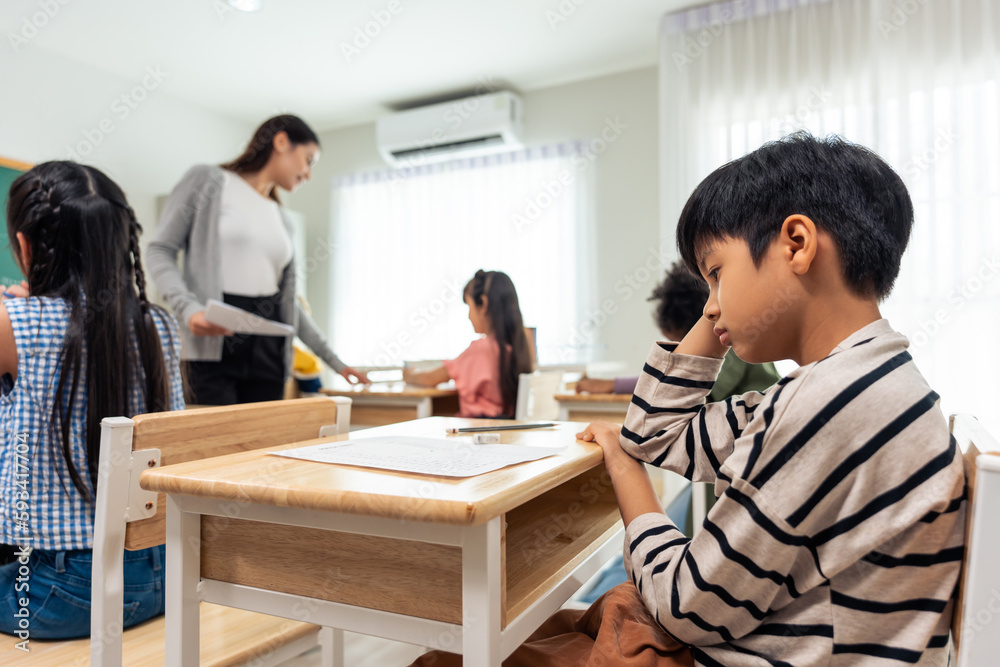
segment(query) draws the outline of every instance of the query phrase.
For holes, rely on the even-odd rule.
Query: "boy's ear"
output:
[[[801,214],[794,214],[789,216],[783,221],[779,239],[782,249],[783,256],[788,262],[793,272],[799,275],[807,273],[816,256],[818,241],[816,225],[809,217]]]

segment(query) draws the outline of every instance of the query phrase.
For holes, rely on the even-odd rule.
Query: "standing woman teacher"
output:
[[[313,320],[304,312],[296,296],[291,224],[279,202],[277,188],[292,192],[309,177],[319,154],[319,141],[315,133],[297,116],[281,115],[267,120],[257,129],[243,155],[222,166],[199,165],[190,169],[171,193],[148,250],[148,269],[157,287],[181,324],[182,357],[187,363],[188,380],[195,404],[220,405],[281,399],[292,366],[292,336],[283,337],[236,334],[205,320],[206,301],[215,299],[269,319],[291,324],[299,338],[332,368],[350,381],[368,382],[366,376],[343,363],[331,349]],[[183,275],[177,266],[177,253],[185,250]]]

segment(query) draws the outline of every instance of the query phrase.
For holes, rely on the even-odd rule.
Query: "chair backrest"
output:
[[[562,379],[562,371],[536,371],[532,373],[520,373],[515,414],[515,420],[553,420],[557,418],[559,409],[555,396],[559,389]]]
[[[160,466],[313,439],[325,435],[347,432],[350,418],[350,402],[331,400],[338,397],[318,397],[227,406],[206,407],[189,410],[138,415],[133,420],[132,450],[160,449]],[[164,543],[165,534],[165,507],[161,493],[154,517],[128,523],[125,549],[138,550]]]
[[[527,339],[530,362],[530,367],[535,370],[537,363],[537,327],[524,327],[524,331]]]
[[[995,508],[1000,506],[1000,445],[972,416],[954,414],[951,418],[951,430],[964,456],[966,467],[968,500],[967,515],[966,546],[952,626],[953,641],[958,654],[958,667],[993,664],[1000,653],[1000,570],[996,566],[997,556],[1000,552],[1000,523],[996,519]]]
[[[101,448],[96,505],[92,578],[91,641],[91,665],[98,666],[121,665],[121,640],[123,609],[123,551],[142,549],[163,544],[165,540],[165,503],[162,496],[141,490],[138,485],[139,476],[144,469],[238,452],[270,447],[349,432],[350,398],[318,397],[138,415],[132,419],[117,417],[102,420]]]

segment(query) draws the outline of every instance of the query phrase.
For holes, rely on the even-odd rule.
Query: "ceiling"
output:
[[[88,2],[64,0],[4,0],[3,32],[16,31],[45,5],[58,8],[30,40],[31,47],[52,51],[128,81],[139,80],[148,66],[166,73],[164,88],[170,95],[226,117],[254,124],[269,113],[289,111],[306,116],[318,131],[365,122],[387,111],[489,89],[531,90],[655,64],[658,22],[663,13],[697,3],[685,0],[264,0],[264,9],[252,14],[235,11],[223,0],[103,0]]]

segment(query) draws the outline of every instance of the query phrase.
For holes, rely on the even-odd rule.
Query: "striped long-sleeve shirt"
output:
[[[676,638],[691,645],[698,666],[831,666],[946,665],[950,621],[964,543],[965,483],[961,456],[933,393],[911,360],[907,340],[881,319],[854,333],[824,359],[799,368],[764,393],[752,392],[717,403],[704,403],[722,360],[671,353],[674,345],[656,344],[645,366],[622,430],[621,446],[634,457],[699,481],[713,481],[719,498],[695,539],[686,538],[663,514],[644,514],[627,525],[625,567],[657,621]]]

